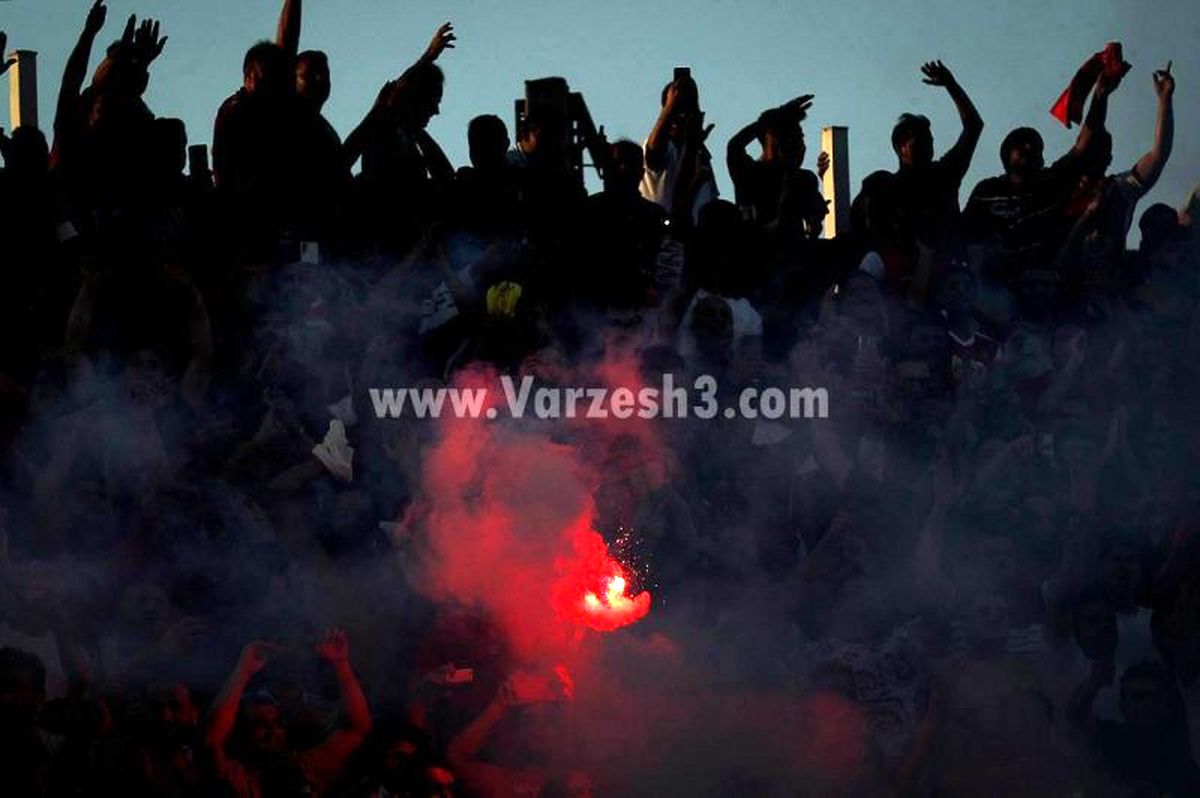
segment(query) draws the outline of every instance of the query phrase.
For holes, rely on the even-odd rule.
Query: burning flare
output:
[[[642,591],[632,596],[628,594],[629,579],[625,568],[609,554],[603,538],[592,529],[577,529],[574,536],[575,558],[558,563],[560,576],[555,587],[555,607],[560,618],[602,632],[610,632],[638,621],[648,614],[651,601],[650,592]]]

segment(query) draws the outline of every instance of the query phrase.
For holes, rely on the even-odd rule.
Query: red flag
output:
[[[1051,114],[1067,127],[1082,120],[1084,104],[1096,81],[1103,73],[1112,81],[1117,81],[1127,73],[1132,66],[1123,60],[1121,43],[1112,42],[1107,44],[1103,50],[1090,57],[1080,68],[1066,89],[1050,109]]]

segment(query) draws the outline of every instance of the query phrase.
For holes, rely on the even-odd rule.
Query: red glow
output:
[[[560,560],[558,564],[560,575],[554,591],[555,610],[563,620],[586,626],[596,631],[610,632],[641,620],[649,612],[651,599],[649,592],[642,591],[632,596],[628,595],[629,579],[626,569],[610,556],[602,537],[591,529],[576,529],[573,535],[575,557],[569,560]]]

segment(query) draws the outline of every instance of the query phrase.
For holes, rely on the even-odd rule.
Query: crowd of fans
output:
[[[344,139],[321,114],[333,87],[325,53],[299,50],[301,0],[286,0],[277,37],[246,52],[243,84],[217,109],[210,165],[179,120],[157,115],[142,99],[165,41],[156,23],[132,20],[86,77],[107,8],[96,0],[65,68],[50,135],[25,126],[0,137],[0,248],[6,282],[0,313],[0,794],[8,796],[532,796],[646,794],[617,775],[538,757],[552,724],[504,725],[550,701],[473,608],[440,607],[407,586],[395,524],[421,496],[422,459],[438,432],[431,421],[375,418],[368,387],[448,384],[472,364],[552,383],[567,367],[605,359],[607,342],[632,340],[644,375],[714,375],[722,398],[754,385],[827,386],[829,420],[662,420],[661,446],[596,490],[599,532],[632,529],[655,580],[656,615],[704,625],[751,584],[768,587],[782,624],[739,678],[837,696],[864,717],[867,753],[833,794],[1198,796],[1200,775],[1188,721],[1200,711],[1200,419],[1189,399],[1200,375],[1199,198],[1136,210],[1168,163],[1174,133],[1170,66],[1145,79],[1107,66],[1097,73],[1075,145],[1047,166],[1039,133],[1022,127],[1004,136],[995,175],[958,198],[985,120],[948,67],[931,61],[920,72],[958,108],[962,131],[939,156],[928,118],[904,112],[891,134],[897,167],[863,179],[846,233],[823,238],[825,154],[809,160],[803,125],[811,94],[766,110],[727,143],[733,202],[718,187],[699,87],[686,69],[675,73],[644,143],[588,138],[604,188],[588,197],[577,163],[581,144],[571,104],[530,101],[515,129],[490,114],[469,123],[470,164],[456,169],[426,130],[444,98],[440,60],[456,42],[448,23]],[[1132,91],[1157,95],[1157,120],[1146,120],[1146,155],[1113,171],[1106,108]],[[808,795],[802,781],[705,794]],[[1136,218],[1141,243],[1125,245]]]

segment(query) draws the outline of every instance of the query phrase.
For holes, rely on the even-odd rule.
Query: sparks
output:
[[[603,632],[610,632],[641,620],[649,612],[651,600],[650,592],[643,591],[631,596],[628,592],[630,582],[625,567],[610,555],[602,537],[589,529],[575,537],[576,557],[559,563],[560,575],[556,588],[556,607],[561,618]]]

